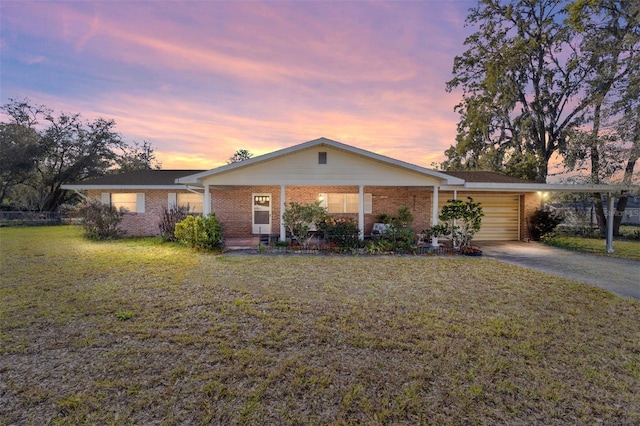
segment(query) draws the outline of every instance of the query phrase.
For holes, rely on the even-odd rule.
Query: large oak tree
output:
[[[151,147],[147,142],[141,146],[127,144],[115,130],[115,121],[100,118],[90,121],[82,120],[80,114],[61,113],[56,115],[48,107],[31,105],[28,100],[11,100],[0,108],[8,119],[0,124],[0,156],[2,187],[0,202],[8,200],[15,207],[43,211],[55,211],[62,205],[73,201],[77,194],[61,189],[62,184],[96,178],[114,172],[150,168],[154,167],[155,158]]]
[[[482,0],[470,12],[466,23],[479,27],[477,31],[465,40],[466,52],[454,59],[453,78],[446,84],[449,91],[459,88],[463,91],[462,101],[455,107],[461,117],[458,127],[457,145],[448,151],[449,160],[446,165],[450,167],[478,168],[490,164],[495,169],[508,170],[511,174],[541,182],[546,182],[550,158],[555,154],[564,150],[570,130],[583,123],[585,110],[591,101],[588,97],[581,97],[582,84],[589,70],[581,66],[572,28],[564,23],[566,2],[558,0],[520,0],[516,1]]]

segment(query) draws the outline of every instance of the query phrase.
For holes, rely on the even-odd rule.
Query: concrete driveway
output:
[[[605,256],[601,256],[547,246],[537,242],[478,242],[485,256],[504,262],[521,266],[580,281],[602,288],[620,296],[640,299],[640,261],[621,259]]]

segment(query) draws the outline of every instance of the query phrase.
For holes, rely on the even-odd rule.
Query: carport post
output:
[[[203,216],[208,216],[211,212],[212,211],[211,204],[211,200],[210,185],[205,183],[204,187],[203,212]]]
[[[281,183],[280,188],[280,222],[279,237],[279,241],[286,241],[286,229],[283,217],[286,207],[285,196],[286,194],[285,185]]]
[[[438,204],[439,192],[439,186],[434,185],[433,189],[432,210],[432,227],[438,224],[438,214],[439,208]],[[437,237],[433,236],[431,238],[431,245],[434,247],[438,247],[439,245]]]
[[[613,247],[613,225],[615,213],[614,208],[614,202],[615,198],[610,192],[608,195],[608,207],[607,224],[606,247],[606,253],[614,253],[615,251]]]

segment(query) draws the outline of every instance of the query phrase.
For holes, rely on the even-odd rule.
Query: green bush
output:
[[[86,237],[91,239],[100,240],[105,240],[114,239],[120,236],[119,226],[125,213],[116,209],[112,205],[104,204],[98,200],[84,200],[78,207],[78,213],[82,221],[82,225],[84,228]]]
[[[175,237],[180,243],[193,248],[208,250],[220,249],[224,245],[223,240],[222,227],[220,223],[217,219],[214,213],[210,213],[207,217],[199,216],[188,216],[183,220],[177,223],[175,227]]]
[[[392,242],[393,250],[399,252],[412,252],[416,251],[417,247],[416,242],[416,236],[412,228],[407,227],[398,229],[392,227],[386,237]]]
[[[362,242],[359,237],[360,233],[357,224],[354,220],[345,218],[336,218],[331,228],[327,229],[327,235],[329,242],[334,244],[342,251],[350,251],[362,247]]]
[[[529,231],[531,239],[535,241],[540,241],[544,236],[553,232],[560,223],[564,220],[564,216],[560,213],[544,209],[536,209],[529,219]]]
[[[470,245],[472,239],[476,232],[480,230],[481,226],[481,221],[484,214],[481,204],[474,201],[472,197],[467,197],[468,201],[456,200],[448,200],[447,204],[442,207],[439,219],[445,224],[432,226],[431,231],[431,235],[436,237],[443,236],[450,236],[453,247],[457,249],[462,249]]]
[[[377,216],[376,220],[390,225],[381,239],[372,244],[372,250],[382,252],[394,251],[395,252],[415,252],[417,248],[416,241],[416,236],[413,230],[410,226],[415,219],[408,206],[402,204],[397,210],[397,216],[391,216],[387,214]]]
[[[283,221],[292,238],[296,240],[300,243],[306,243],[310,233],[311,225],[315,226],[319,229],[319,224],[328,221],[328,215],[325,208],[321,206],[319,200],[313,203],[305,204],[290,202],[283,214]]]

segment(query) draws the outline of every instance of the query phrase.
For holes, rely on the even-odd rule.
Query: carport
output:
[[[527,219],[523,213],[524,207],[523,198],[527,195],[535,195],[538,207],[542,207],[550,192],[582,193],[599,193],[608,195],[607,218],[606,251],[610,253],[614,252],[613,241],[613,219],[615,215],[614,203],[619,194],[636,192],[640,190],[637,186],[618,184],[609,185],[597,184],[551,184],[512,182],[508,176],[503,182],[488,182],[481,172],[446,172],[466,180],[464,185],[447,185],[439,187],[438,205],[443,206],[447,199],[462,199],[472,195],[475,201],[480,201],[487,210],[483,219],[483,227],[489,226],[485,232],[480,231],[476,236],[476,240],[495,241],[515,241],[522,238],[515,238],[516,223],[518,229],[522,230],[522,221]],[[519,205],[516,209],[517,198],[521,196]]]

